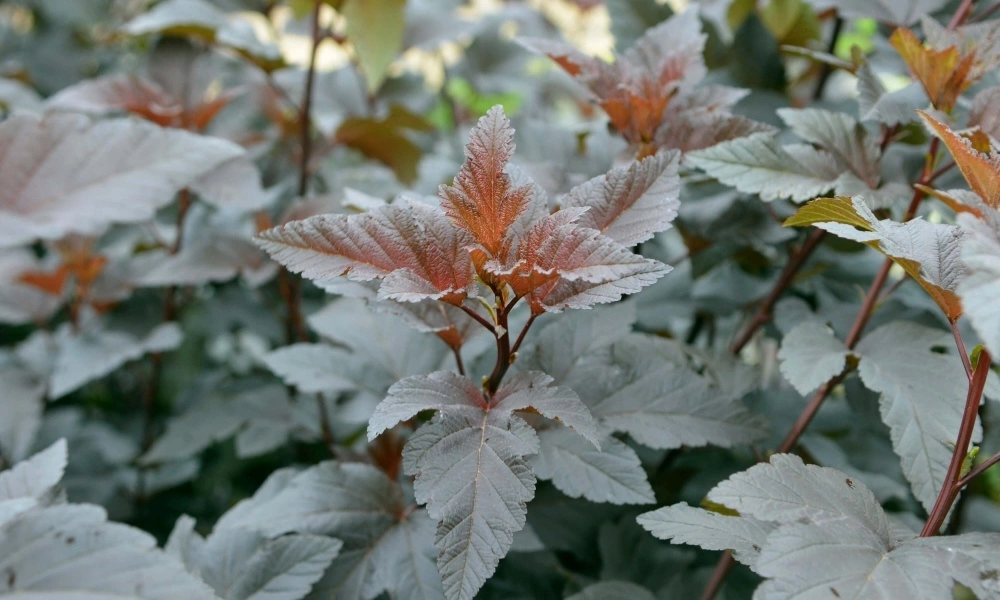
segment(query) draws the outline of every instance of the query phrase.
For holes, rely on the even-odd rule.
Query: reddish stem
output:
[[[990,371],[991,358],[987,350],[982,350],[979,361],[969,385],[962,421],[952,457],[940,492],[919,537],[935,536],[940,530],[962,488],[961,468],[969,450],[987,377]]]
[[[798,251],[792,254],[775,284],[767,296],[761,303],[750,323],[739,337],[733,341],[730,347],[730,352],[737,355],[753,337],[757,329],[771,320],[773,307],[777,302],[803,265],[825,236],[825,230],[815,229]]]

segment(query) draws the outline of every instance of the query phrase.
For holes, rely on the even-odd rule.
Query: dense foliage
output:
[[[547,598],[1000,599],[1000,460],[1000,389],[991,354],[1000,355],[1000,37],[999,3],[937,0],[721,0],[664,3],[648,0],[12,0],[0,8],[0,596],[51,600],[242,600]]]

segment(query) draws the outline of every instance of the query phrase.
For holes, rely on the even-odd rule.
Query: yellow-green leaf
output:
[[[369,92],[373,93],[378,90],[385,78],[387,69],[402,48],[405,21],[404,16],[406,0],[347,0],[341,11],[347,22],[347,37],[353,46],[358,62],[366,77]]]

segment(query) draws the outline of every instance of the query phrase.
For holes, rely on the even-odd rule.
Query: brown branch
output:
[[[527,333],[529,329],[535,320],[538,315],[533,312],[529,318],[511,349],[511,353],[513,354],[517,352]]]
[[[457,369],[460,375],[465,376],[466,372],[463,360],[460,353],[460,348],[457,346],[453,346],[449,345],[453,353],[455,360]]]
[[[495,366],[493,371],[487,380],[486,387],[487,392],[492,396],[497,390],[511,363],[510,359],[511,353],[510,333],[508,327],[508,316],[506,308],[502,306],[498,296],[497,308],[498,312],[497,319],[497,324],[499,331],[496,332],[497,350],[497,357]]]
[[[487,320],[472,309],[463,304],[458,307],[479,323],[490,332],[496,335],[496,326]]]
[[[983,350],[976,368],[970,381],[963,416],[954,451],[940,492],[919,537],[935,536],[940,530],[962,488],[959,484],[962,480],[961,473],[962,465],[968,453],[976,422],[983,393],[990,368],[991,358],[987,350]]]
[[[809,257],[825,236],[826,231],[821,229],[815,229],[798,251],[792,254],[775,284],[767,296],[761,303],[750,323],[739,337],[733,341],[730,347],[730,352],[737,355],[753,337],[757,329],[771,320],[771,313],[775,305]]]
[[[953,15],[952,18],[947,26],[947,31],[953,31],[967,19],[971,13],[974,1],[975,0],[963,0],[959,7]]]
[[[828,80],[833,71],[832,65],[827,62],[823,62],[821,68],[816,87],[811,98],[815,101],[822,98],[825,87]],[[827,48],[827,54],[833,54],[836,46],[844,21],[841,17],[837,16],[834,21],[833,30]]]

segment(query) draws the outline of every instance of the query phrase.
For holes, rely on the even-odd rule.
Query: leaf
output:
[[[726,141],[706,149],[690,152],[686,158],[690,164],[703,170],[716,179],[745,193],[758,194],[765,202],[787,197],[796,201],[811,199],[833,188],[841,172],[830,156],[812,148],[800,145],[789,149],[778,144],[773,134],[765,133],[756,133],[747,137]]]
[[[799,393],[805,395],[814,390],[844,370],[851,352],[845,348],[843,342],[836,338],[831,328],[824,324],[813,321],[799,324],[784,336],[778,356],[781,372]]]
[[[237,437],[237,456],[244,457],[274,449],[274,445],[260,443],[263,433],[269,433],[279,439],[265,441],[278,445],[284,443],[293,424],[285,389],[277,385],[266,385],[230,395],[210,395],[169,421],[166,430],[138,460],[140,464],[151,465],[186,459],[195,456],[214,443],[252,431],[259,445],[247,447],[245,439],[242,443]],[[261,424],[269,426],[264,431],[252,429]]]
[[[516,186],[510,176],[504,170],[514,151],[513,130],[501,106],[494,106],[477,123],[470,133],[470,139],[465,151],[466,159],[451,185],[442,185],[439,192],[442,209],[456,226],[471,233],[474,239],[493,257],[499,254],[511,226],[527,210],[531,189],[527,186]]]
[[[189,188],[203,200],[221,209],[243,212],[250,212],[264,209],[272,199],[262,186],[260,171],[248,156],[241,156],[226,162],[192,182]]]
[[[377,408],[369,423],[368,440],[373,440],[387,429],[402,421],[409,420],[423,410],[435,410],[452,414],[460,414],[478,418],[483,412],[510,416],[515,411],[531,408],[551,419],[559,421],[598,447],[597,431],[589,411],[570,389],[562,387],[551,387],[552,377],[539,372],[523,372],[507,378],[488,402],[480,388],[467,378],[450,371],[438,371],[425,376],[414,376],[401,380],[390,388],[387,397]]]
[[[417,501],[426,505],[428,514],[438,523],[435,545],[439,548],[438,565],[447,598],[472,599],[513,543],[513,533],[524,527],[527,502],[534,496],[535,478],[523,457],[538,452],[538,440],[534,430],[512,412],[530,407],[547,417],[560,420],[596,445],[596,432],[587,408],[567,389],[550,387],[551,378],[541,373],[519,373],[502,384],[489,400],[471,380],[452,372],[442,371],[423,376],[408,377],[393,385],[369,423],[368,437],[371,441],[388,428],[425,410],[438,410],[433,420],[417,429],[403,449],[403,470],[415,477],[414,491]]]
[[[459,413],[440,412],[432,421],[415,432],[404,449],[404,471],[416,477],[414,490],[417,501],[426,504],[428,514],[438,522],[435,543],[439,550],[437,565],[442,577],[445,596],[452,600],[471,600],[509,549],[513,541],[513,534],[525,525],[526,503],[534,496],[535,478],[523,459],[524,455],[536,452],[538,441],[529,425],[516,416],[482,411],[480,417]]]
[[[880,164],[881,152],[876,139],[860,124],[847,114],[819,109],[786,109],[776,111],[780,118],[791,128],[794,133],[807,142],[818,145],[834,156],[843,169],[848,169],[872,188],[878,187],[880,179]]]
[[[352,116],[344,119],[340,122],[335,134],[336,141],[359,151],[370,158],[377,160],[391,168],[399,180],[407,184],[414,184],[418,176],[418,168],[422,153],[421,149],[408,137],[407,130],[426,132],[432,130],[433,126],[422,118],[397,105],[393,105],[385,118],[376,118],[361,116]]]
[[[282,347],[268,353],[262,359],[265,365],[288,385],[292,385],[302,392],[309,393],[346,391],[354,388],[354,383],[340,374],[343,368],[339,365],[348,361],[350,356],[342,350],[322,344],[311,344],[301,343]]]
[[[572,223],[563,223],[561,213],[568,211],[561,211],[537,223],[526,235],[514,256],[516,267],[499,271],[514,271],[506,279],[519,295],[528,295],[533,313],[560,312],[565,309],[589,308],[596,304],[616,302],[624,295],[634,293],[651,284],[670,271],[671,267],[655,260],[639,256],[595,230]]]
[[[718,389],[711,387],[705,379],[687,368],[671,364],[648,352],[638,356],[624,353],[627,348],[623,341],[613,352],[624,356],[613,363],[618,367],[617,372],[593,369],[590,373],[590,380],[578,383],[577,388],[586,400],[599,424],[606,430],[627,432],[640,443],[653,448],[664,449],[712,444],[726,447],[755,440],[763,434],[763,422],[752,416],[740,402]]]
[[[903,223],[877,219],[860,195],[852,197],[821,198],[800,209],[798,213],[784,222],[786,226],[814,225],[842,237],[872,246],[891,258],[919,283],[941,308],[949,319],[954,320],[962,315],[962,307],[955,290],[964,273],[964,266],[960,259],[961,242],[965,234],[962,229],[949,225],[929,223],[919,218]]]
[[[383,280],[379,292],[380,298],[411,302],[431,298],[459,304],[472,289],[473,277],[472,265],[465,248],[471,241],[467,234],[446,221],[436,208],[416,202],[402,200],[388,206],[357,215],[324,214],[293,222],[262,232],[256,239],[257,243],[277,261],[291,270],[311,279],[345,276],[356,281]]]
[[[547,429],[539,432],[540,450],[530,463],[537,477],[544,480],[551,480],[558,489],[571,498],[583,497],[593,502],[607,502],[615,504],[650,504],[655,502],[654,494],[637,455],[630,447],[610,435],[600,439],[600,449],[596,449],[565,429]]]
[[[229,142],[177,130],[163,129],[146,122],[124,119],[103,121],[92,124],[84,117],[77,115],[49,115],[42,119],[22,112],[0,123],[0,180],[3,190],[0,197],[0,246],[11,247],[42,239],[59,239],[71,233],[94,235],[101,233],[112,223],[132,223],[150,219],[157,210],[171,201],[175,193],[215,167],[243,153],[242,149]]]
[[[252,499],[243,501],[223,516],[216,528],[260,528],[268,535],[301,532],[333,536],[344,540],[344,549],[321,579],[314,585],[311,597],[362,598],[370,600],[386,590],[397,598],[429,599],[441,596],[441,581],[434,564],[433,524],[422,509],[407,513],[399,489],[382,473],[369,465],[328,461],[291,476],[278,472],[269,479]]]
[[[916,497],[927,510],[931,509],[941,488],[953,451],[953,443],[961,421],[968,381],[958,356],[941,354],[931,351],[934,346],[951,344],[950,336],[943,332],[904,321],[896,321],[883,326],[865,336],[856,349],[861,358],[859,373],[865,386],[882,394],[879,403],[881,417],[890,430],[894,450],[901,458],[903,471]],[[981,428],[977,423],[972,440],[977,443],[981,437]]]
[[[101,115],[114,112],[130,112],[165,127],[174,123],[180,116],[183,110],[176,100],[155,82],[139,76],[133,75],[116,74],[85,80],[62,90],[47,99],[45,103],[47,109],[76,111]]]
[[[9,367],[0,370],[0,431],[0,454],[6,459],[15,463],[26,457],[41,423],[44,406],[45,384],[44,380],[26,369]]]
[[[980,597],[988,597],[998,591],[990,574],[995,572],[996,560],[979,558],[976,546],[993,545],[1000,541],[994,534],[971,534],[911,540],[895,547],[889,539],[877,536],[858,522],[845,522],[821,528],[809,525],[786,525],[770,536],[757,564],[758,571],[766,577],[774,577],[757,589],[753,597],[766,600],[804,596],[819,589],[829,590],[830,594],[844,598],[869,598],[881,600],[908,597],[949,597],[957,580],[970,587]]]
[[[53,493],[53,489],[58,485],[62,478],[67,464],[67,447],[65,439],[60,439],[46,449],[34,455],[28,459],[15,464],[11,469],[0,472],[0,502],[24,498],[42,500]]]
[[[181,598],[196,600],[216,600],[211,588],[187,573],[178,561],[159,550],[153,537],[130,526],[107,522],[104,509],[91,505],[61,505],[26,511],[0,528],[0,572],[5,574],[0,583],[0,594],[11,593],[28,598],[78,598],[90,600],[110,600],[120,598],[151,600],[174,600]]]
[[[994,208],[1000,207],[1000,154],[991,149],[988,154],[975,149],[969,140],[957,134],[947,126],[923,111],[918,111],[930,131],[942,140],[951,153],[957,165],[971,188],[975,192],[989,205]]]
[[[224,46],[240,54],[268,73],[285,65],[278,48],[257,39],[248,23],[231,20],[228,15],[204,0],[165,0],[144,13],[126,23],[120,30],[131,36],[143,36],[153,34],[178,37],[191,37]]]
[[[958,47],[952,46],[942,50],[924,46],[913,32],[904,28],[898,28],[890,38],[890,43],[900,54],[906,62],[914,76],[920,81],[935,108],[949,114],[952,111],[958,98],[973,81],[970,77],[970,73],[976,53],[961,53]]]
[[[572,189],[560,202],[562,208],[589,208],[578,221],[579,225],[597,230],[624,246],[631,246],[650,239],[654,234],[668,229],[679,208],[680,181],[678,175],[679,152],[667,152],[632,163],[627,167],[619,167]]]
[[[668,540],[676,544],[688,544],[695,545],[707,550],[732,550],[734,558],[741,563],[754,568],[767,536],[773,529],[772,525],[752,518],[737,516],[731,516],[692,507],[683,502],[642,514],[637,517],[638,523],[658,539]]]
[[[611,598],[628,598],[632,600],[652,600],[656,598],[649,590],[637,584],[623,581],[602,581],[588,586],[580,592],[566,598],[569,600],[603,600]]]
[[[103,377],[130,361],[152,352],[161,352],[177,348],[182,340],[182,332],[176,322],[159,324],[142,339],[125,332],[99,328],[95,325],[75,334],[67,324],[57,332],[55,339],[58,350],[49,382],[48,395],[49,399],[59,399],[90,381]]]
[[[946,0],[912,0],[905,2],[897,2],[893,0],[876,0],[872,2],[865,0],[838,0],[827,4],[835,4],[839,15],[845,18],[871,18],[883,23],[901,26],[910,25],[917,22],[923,15],[934,13],[948,5]]]
[[[315,535],[293,534],[270,540],[254,529],[236,528],[215,530],[206,540],[200,540],[183,553],[187,569],[210,585],[220,597],[226,600],[296,600],[304,597],[321,577],[341,548],[341,541],[332,538]]]
[[[961,214],[956,218],[959,224],[968,234],[965,238],[961,248],[962,260],[966,267],[966,276],[959,284],[957,290],[970,323],[982,341],[992,353],[1000,352],[1000,315],[995,306],[995,300],[1000,292],[1000,235],[996,226],[1000,223],[1000,216],[993,210],[985,221],[968,214]],[[985,212],[993,209],[984,208]]]
[[[251,275],[256,272],[267,272],[267,267],[273,265],[259,249],[247,240],[216,233],[208,240],[187,244],[178,252],[174,254],[165,253],[158,256],[152,253],[144,253],[140,259],[141,272],[135,280],[137,285],[155,287],[195,285],[229,280],[241,273]]]
[[[889,539],[890,524],[877,500],[868,488],[837,470],[804,464],[800,457],[789,454],[774,454],[767,463],[761,463],[718,484],[708,494],[707,499],[755,519],[782,524],[805,522],[825,527],[852,521],[862,524],[878,536]]]
[[[404,29],[405,0],[346,0],[346,4],[340,9],[347,23],[346,34],[354,49],[361,67],[365,74],[369,93],[374,94],[380,87],[385,78],[387,68],[402,48]]]
[[[916,110],[927,105],[929,101],[920,83],[914,83],[904,88],[889,93],[871,67],[870,63],[866,61],[855,71],[857,78],[859,117],[861,121],[874,121],[891,126],[906,124],[916,120]]]
[[[672,16],[673,12],[669,5],[659,3],[654,0],[611,0],[608,4],[608,12],[611,17],[611,32],[615,42],[615,46],[618,51],[623,51],[628,47],[634,44],[645,32]]]

